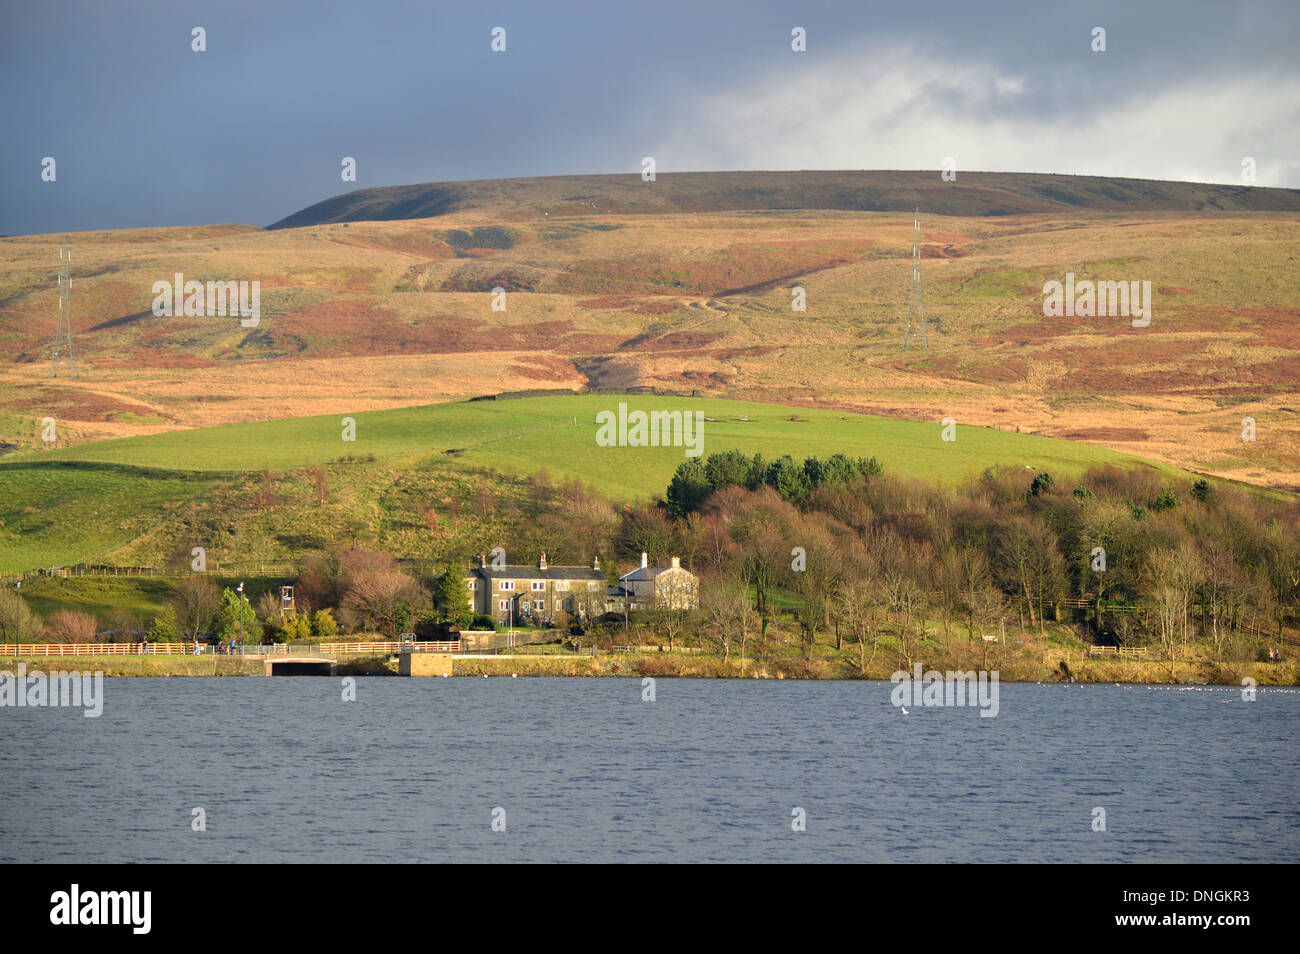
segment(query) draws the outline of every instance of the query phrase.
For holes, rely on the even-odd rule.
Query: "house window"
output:
[[[478,581],[472,579],[467,581],[467,585],[468,589],[472,591],[477,590],[478,586]]]
[[[588,590],[593,591],[597,590],[598,586],[598,582],[588,582]]]
[[[531,586],[531,591],[545,591],[545,581],[532,581]]]
[[[545,606],[545,601],[534,601],[533,606],[536,611],[540,612],[544,610]]]
[[[514,581],[508,580],[503,580],[499,582],[499,589],[503,591],[513,591],[515,587]]]
[[[505,599],[499,600],[499,608],[501,611],[505,611],[509,609],[509,605],[510,601]]]
[[[569,581],[565,580],[555,581],[555,590],[563,592],[568,591],[570,587]]]

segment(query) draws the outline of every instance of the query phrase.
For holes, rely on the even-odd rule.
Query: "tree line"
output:
[[[1114,645],[1154,645],[1171,657],[1196,642],[1222,658],[1259,658],[1265,641],[1283,641],[1300,599],[1300,510],[1295,499],[1203,479],[1180,480],[1148,466],[1091,468],[1078,480],[1060,484],[1049,474],[997,468],[947,487],[885,473],[876,458],[773,459],[731,451],[683,461],[658,499],[616,505],[574,479],[554,485],[543,472],[522,481],[516,494],[482,523],[453,548],[427,554],[437,573],[405,572],[391,555],[342,542],[304,557],[296,579],[297,610],[282,613],[275,593],[243,603],[197,574],[180,583],[168,608],[147,625],[155,638],[229,637],[232,628],[258,639],[320,639],[337,632],[397,634],[442,618],[468,622],[462,576],[479,554],[503,545],[510,563],[532,563],[544,551],[553,565],[590,565],[597,556],[611,583],[645,551],[659,565],[676,556],[703,581],[696,610],[654,612],[639,620],[608,620],[608,626],[643,624],[669,644],[711,644],[725,657],[752,638],[765,646],[774,627],[811,654],[819,643],[864,661],[885,643],[907,660],[922,643],[1045,631],[1047,624],[1067,624],[1088,641]],[[94,623],[62,611],[38,621],[11,589],[0,594],[0,634],[81,640]]]

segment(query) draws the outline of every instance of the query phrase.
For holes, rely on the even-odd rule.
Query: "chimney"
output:
[[[542,552],[539,559],[538,565],[540,570],[547,570],[547,558],[545,552]]]
[[[641,568],[648,568],[648,557],[647,553],[643,551],[641,554]]]
[[[600,557],[596,556],[593,562],[593,569],[598,570],[600,569],[599,558]]]
[[[680,561],[678,557],[675,556],[671,558],[671,565],[672,569],[680,569]]]
[[[482,554],[480,554],[480,568],[485,568],[486,566],[485,556]]]

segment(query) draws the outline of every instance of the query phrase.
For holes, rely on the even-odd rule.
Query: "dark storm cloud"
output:
[[[12,233],[227,221],[265,224],[322,198],[358,187],[436,180],[637,170],[642,155],[655,154],[661,169],[931,167],[950,154],[961,167],[1234,181],[1241,156],[1255,156],[1261,185],[1299,186],[1296,45],[1300,14],[1292,3],[925,4],[811,3],[511,4],[236,2],[206,3],[78,3],[11,6],[0,34],[1,119],[6,135],[0,158],[0,232]],[[808,32],[808,53],[790,52],[790,28],[798,24]],[[507,54],[488,49],[493,26],[507,27]],[[340,181],[339,161],[357,157],[356,186]],[[208,52],[190,52],[190,29],[206,27]],[[58,182],[40,182],[41,158],[57,159]],[[1092,27],[1107,29],[1107,53],[1091,52]]]

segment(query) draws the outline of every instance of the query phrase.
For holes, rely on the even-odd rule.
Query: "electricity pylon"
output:
[[[57,325],[52,350],[51,376],[56,378],[65,358],[70,376],[75,378],[77,369],[72,339],[70,298],[71,286],[70,264],[71,258],[66,235],[60,250],[59,297]]]
[[[904,350],[913,341],[917,334],[918,325],[924,348],[928,349],[928,336],[924,312],[922,279],[921,272],[921,234],[918,208],[914,214],[914,229],[912,259],[912,274],[910,286],[908,310],[904,341]]]

